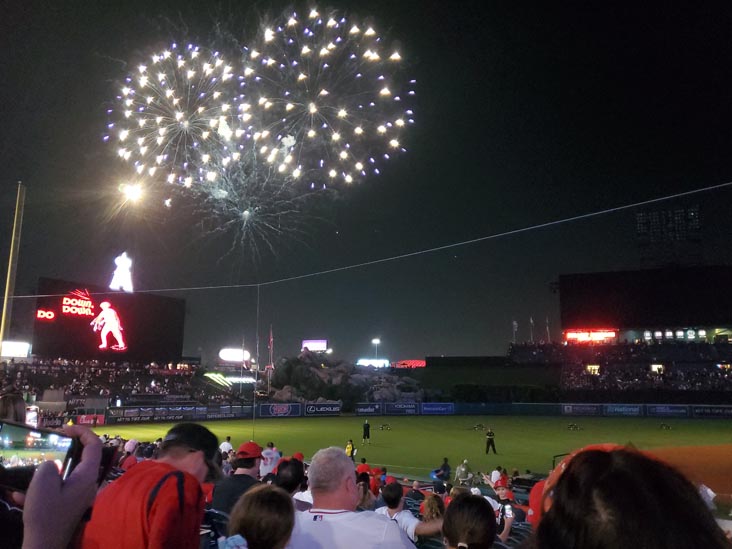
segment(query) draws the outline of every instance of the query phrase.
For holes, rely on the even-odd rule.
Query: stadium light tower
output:
[[[375,338],[370,342],[374,345],[375,349],[375,360],[378,359],[378,346],[379,346],[381,342],[380,338]]]

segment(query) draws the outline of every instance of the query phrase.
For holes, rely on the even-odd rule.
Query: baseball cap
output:
[[[259,458],[262,456],[262,452],[263,448],[253,441],[249,441],[240,445],[237,451],[236,457],[240,458],[249,459]]]
[[[216,454],[218,451],[218,439],[211,431],[201,425],[194,423],[180,423],[171,428],[165,436],[162,441],[161,449],[164,451],[168,448],[175,446],[185,446],[195,451],[202,451],[209,470],[209,475],[216,478],[220,475],[220,470],[215,461]]]
[[[295,452],[292,457],[302,462],[304,462],[304,454],[301,452]]]
[[[506,478],[501,477],[494,483],[493,487],[496,488],[508,488],[508,483]]]

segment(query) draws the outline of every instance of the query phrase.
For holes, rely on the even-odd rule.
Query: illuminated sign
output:
[[[613,330],[570,330],[565,332],[565,340],[569,343],[607,343],[617,339],[617,331]]]
[[[105,301],[100,304],[101,312],[90,324],[95,332],[100,331],[101,344],[99,345],[99,349],[108,349],[108,337],[111,333],[116,342],[110,349],[117,351],[123,351],[127,349],[121,332],[122,328],[121,322],[117,312],[111,306],[109,302]]]
[[[116,257],[114,261],[116,266],[109,288],[113,290],[123,290],[126,292],[133,292],[132,276],[131,272],[132,264],[131,258],[124,251],[122,254]]]
[[[2,342],[0,353],[1,357],[10,357],[25,358],[29,356],[30,349],[30,345],[28,342],[12,341],[6,341],[8,340]]]
[[[328,344],[327,340],[319,339],[313,340],[302,340],[301,349],[303,351],[306,347],[309,351],[316,352],[326,352],[328,349]]]
[[[219,357],[222,361],[227,362],[244,362],[250,360],[251,356],[249,352],[241,348],[224,348],[219,351]]]
[[[390,361],[387,359],[377,359],[361,358],[355,363],[359,366],[371,366],[377,368],[381,368],[390,367]]]
[[[38,309],[36,313],[36,318],[40,320],[49,321],[50,321],[54,320],[56,315],[54,311],[46,310],[42,309]]]
[[[61,311],[63,315],[95,317],[94,306],[89,291],[85,289],[83,290],[76,289],[62,298]]]

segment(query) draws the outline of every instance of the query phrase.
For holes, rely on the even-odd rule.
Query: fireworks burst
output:
[[[193,45],[171,47],[146,57],[119,86],[105,140],[115,145],[118,156],[132,166],[139,177],[147,179],[150,186],[168,182],[196,202],[203,218],[216,219],[214,233],[235,233],[235,244],[255,248],[259,241],[274,253],[276,238],[300,232],[313,198],[330,195],[321,191],[338,188],[379,172],[382,163],[405,150],[401,137],[413,120],[414,81],[404,76],[399,47],[387,45],[370,24],[332,13],[322,14],[315,9],[301,16],[290,12],[271,23],[264,23],[253,42],[225,54]],[[172,198],[165,198],[165,206],[172,206]]]
[[[168,50],[151,55],[147,63],[138,64],[135,73],[127,76],[110,113],[117,121],[108,123],[109,134],[104,139],[116,144],[118,157],[133,164],[137,174],[157,178],[162,175],[168,183],[177,183],[190,187],[198,180],[215,178],[216,172],[205,168],[213,155],[235,154],[232,141],[242,134],[237,128],[239,120],[235,99],[236,83],[233,68],[218,52],[209,52],[191,44],[182,50],[174,43]]]
[[[397,47],[387,47],[371,25],[334,14],[321,14],[316,10],[312,10],[303,17],[291,12],[270,24],[263,25],[253,46],[244,49],[243,78],[239,85],[246,97],[245,108],[257,112],[256,130],[252,136],[261,157],[283,174],[309,182],[311,187],[318,184],[349,183],[379,172],[379,163],[405,150],[401,142],[402,133],[413,121],[412,103],[415,82],[402,75],[402,59]]]

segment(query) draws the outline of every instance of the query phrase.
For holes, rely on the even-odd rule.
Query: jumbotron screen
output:
[[[39,282],[34,324],[33,355],[51,358],[58,357],[73,359],[127,360],[144,361],[175,361],[181,358],[184,332],[185,300],[143,293],[130,293],[115,291],[91,285],[41,277]]]

